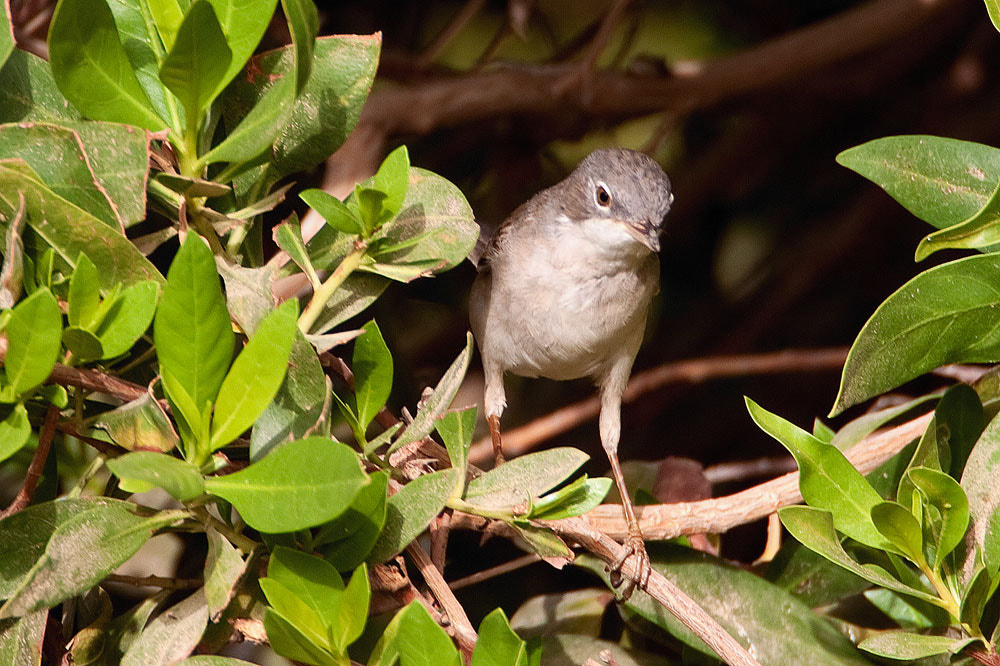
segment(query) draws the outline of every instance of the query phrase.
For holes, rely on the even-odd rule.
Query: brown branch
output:
[[[798,488],[799,474],[794,472],[741,492],[721,498],[685,503],[636,506],[636,511],[644,536],[649,540],[667,540],[681,535],[706,533],[721,534],[736,526],[766,517],[781,507],[801,502],[802,498]],[[868,437],[850,449],[846,455],[853,465],[864,474],[873,470],[896,454],[910,442],[922,434],[933,415],[929,413],[896,427]],[[628,530],[619,505],[601,505],[585,515],[587,520],[598,529],[614,538],[622,539],[627,536]],[[452,527],[458,527],[454,519]]]
[[[714,378],[839,369],[846,359],[847,349],[839,347],[808,350],[789,350],[756,354],[724,355],[667,363],[636,374],[631,378],[622,398],[623,405],[633,402],[641,396],[671,383],[682,382],[695,383]],[[503,434],[505,452],[512,457],[528,452],[538,444],[597,417],[600,410],[600,400],[596,396],[562,408]],[[471,447],[469,460],[476,464],[486,463],[492,458],[492,444],[487,437],[478,441]]]
[[[679,588],[653,568],[644,591],[704,641],[730,666],[750,666],[759,664],[734,638],[721,627],[715,619],[699,606]],[[537,521],[540,525],[550,528],[561,537],[578,543],[605,562],[610,564],[618,561],[624,555],[625,549],[607,535],[597,530],[584,518],[571,518],[554,521]],[[634,558],[627,558],[623,565],[623,574],[635,579],[640,575]]]
[[[457,600],[442,575],[424,549],[415,541],[406,547],[406,552],[414,561],[428,586],[442,607],[454,631],[454,635],[460,649],[463,653],[467,664],[470,659],[477,639],[477,635],[462,606]]]
[[[509,561],[480,571],[455,580],[449,583],[450,588],[454,591],[462,588],[467,587],[516,570],[535,563],[541,561],[542,558],[536,553],[530,553]]]
[[[56,364],[47,382],[67,386],[75,386],[94,392],[109,394],[126,402],[137,399],[147,392],[147,388],[97,370],[82,368],[75,368],[60,364]]]
[[[155,587],[173,590],[196,588],[204,584],[203,579],[191,578],[171,578],[152,575],[148,576],[133,576],[113,573],[106,576],[104,582],[118,583],[138,587]]]
[[[38,444],[28,468],[23,484],[12,502],[0,515],[0,520],[20,511],[28,506],[40,480],[44,467],[50,451],[56,428],[56,424],[60,415],[59,408],[50,404],[48,408],[42,428],[38,437]]]

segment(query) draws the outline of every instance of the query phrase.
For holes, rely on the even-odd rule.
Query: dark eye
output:
[[[603,185],[598,185],[595,194],[595,201],[602,207],[608,207],[611,203],[611,195]]]

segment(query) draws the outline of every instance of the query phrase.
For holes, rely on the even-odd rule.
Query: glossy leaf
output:
[[[18,402],[0,423],[0,463],[9,458],[20,450],[29,440],[32,430],[24,404]]]
[[[510,625],[519,635],[527,638],[531,637],[564,633],[596,636],[600,634],[603,616],[608,606],[614,599],[614,594],[606,589],[596,587],[563,592],[543,594],[530,597],[520,605],[510,619]]]
[[[381,219],[383,223],[393,218],[399,213],[403,206],[409,184],[409,175],[410,163],[407,149],[405,145],[395,149],[385,158],[375,175],[372,183],[374,187],[386,195],[381,203],[382,211]]]
[[[285,376],[289,356],[296,333],[297,301],[291,300],[282,304],[263,320],[232,365],[222,384],[217,396],[213,421],[210,447],[213,451],[234,440],[254,423],[276,395]]]
[[[334,229],[345,234],[359,235],[364,231],[361,222],[350,209],[342,201],[322,190],[313,188],[303,191],[299,195],[302,200],[313,209]]]
[[[583,452],[575,448],[562,447],[520,456],[468,482],[465,499],[471,504],[486,508],[502,508],[524,505],[526,510],[528,501],[539,496],[568,478],[590,457]]]
[[[440,626],[432,619],[423,605],[418,602],[412,602],[400,612],[401,618],[396,640],[401,666],[461,666],[461,659],[452,641]]]
[[[998,529],[994,517],[1000,510],[1000,494],[996,490],[996,480],[1000,474],[1000,417],[995,416],[989,423],[970,454],[959,483],[967,496],[970,516],[970,541],[981,546],[988,542],[987,535],[991,530]],[[976,555],[973,548],[968,550],[965,570],[971,572]],[[991,569],[995,568],[997,564],[992,564]]]
[[[79,120],[82,116],[66,99],[58,89],[48,61],[21,49],[14,49],[4,66],[0,68],[0,122],[63,121]]]
[[[232,56],[227,70],[218,85],[213,98],[222,92],[223,88],[238,75],[256,49],[272,20],[277,0],[208,0],[214,9],[217,18]]]
[[[1000,297],[1000,259],[993,255],[970,257],[931,268],[909,281],[882,303],[862,329],[852,347],[845,365],[839,394],[832,413],[839,413],[848,407],[896,387],[934,368],[948,363],[989,362],[1000,359],[1000,327],[996,327]],[[890,348],[892,364],[885,361]]]
[[[882,588],[875,587],[864,592],[864,597],[877,608],[889,617],[902,628],[917,629],[925,629],[950,625],[950,617],[947,611],[937,606]]]
[[[745,646],[751,646],[754,657],[762,664],[809,663],[836,665],[856,664],[860,666],[870,664],[838,630],[798,599],[758,577],[711,556],[678,546],[656,544],[650,550],[653,568],[676,585],[718,621],[724,629]],[[635,627],[634,616],[651,623],[697,650],[714,656],[710,649],[662,606],[645,593],[636,591],[625,605],[625,618]],[[576,559],[580,566],[608,581],[603,562],[589,554]],[[734,603],[733,598],[739,598],[741,603]]]
[[[937,394],[932,393],[913,399],[902,404],[866,413],[849,422],[839,429],[830,442],[833,446],[842,451],[846,451],[882,426],[926,403],[939,397]]]
[[[292,623],[272,608],[267,608],[264,618],[264,626],[267,634],[268,640],[275,652],[294,661],[310,664],[322,664],[330,658],[326,653]]]
[[[507,618],[502,609],[496,608],[485,617],[480,625],[478,634],[479,638],[474,649],[471,662],[472,666],[528,666],[528,653],[526,644],[511,628]]]
[[[477,412],[477,407],[472,407],[456,412],[448,412],[435,423],[435,428],[445,445],[451,462],[452,467],[463,472],[458,478],[459,484],[456,490],[456,495],[461,497],[464,489],[465,475],[469,452],[475,427]]]
[[[800,599],[809,606],[813,608],[835,603],[856,595],[871,587],[871,583],[861,578],[810,549],[793,539],[789,539],[784,543],[776,556],[763,572],[763,577]]]
[[[612,486],[613,482],[611,478],[597,478],[591,479],[584,476],[558,491],[540,498],[534,505],[529,515],[531,519],[556,520],[581,515],[597,507],[604,500]]]
[[[296,91],[301,92],[309,79],[312,68],[314,45],[319,28],[319,19],[315,4],[310,0],[282,0],[282,4],[292,41],[294,52]]]
[[[47,609],[16,618],[0,621],[0,663],[13,664],[20,666],[42,666],[43,642],[48,614]]]
[[[388,499],[386,523],[368,558],[368,562],[375,563],[384,562],[402,550],[426,529],[430,522],[444,507],[455,484],[455,475],[460,473],[453,469],[447,469],[421,476],[408,483]]]
[[[970,217],[986,205],[1000,177],[1000,149],[976,143],[932,136],[912,135],[880,138],[842,152],[837,157],[838,162],[873,181],[916,216],[938,228],[948,227]]]
[[[968,638],[957,638],[912,633],[903,631],[886,631],[860,641],[858,647],[868,652],[885,657],[909,660],[920,659],[940,654],[955,654],[975,640]]]
[[[352,450],[343,444],[319,437],[309,437],[282,445],[259,461],[238,472],[221,477],[206,479],[206,491],[232,502],[249,526],[263,532],[276,533],[289,532],[322,524],[338,516],[348,508],[359,490],[369,482]],[[287,511],[290,505],[296,507],[294,512]]]
[[[14,307],[6,327],[8,347],[4,362],[6,384],[15,396],[24,394],[44,382],[52,372],[60,349],[62,326],[62,317],[55,299],[47,289],[40,289]]]
[[[11,21],[10,9],[6,1],[0,7],[0,67],[1,69],[14,48],[15,44],[15,38]]]
[[[288,219],[273,230],[273,235],[275,242],[307,276],[314,289],[319,287],[320,281],[309,259],[307,250],[301,233],[301,229],[297,215],[293,214]]]
[[[358,492],[349,508],[339,517],[321,527],[313,540],[313,544],[338,571],[351,571],[366,559],[379,537],[387,518],[387,501],[388,473],[379,470],[370,475],[371,483],[364,487]]]
[[[135,553],[150,537],[155,530],[173,523],[185,516],[182,512],[164,512],[147,517],[139,514],[135,504],[105,498],[92,502],[89,507],[66,518],[56,526],[44,547],[44,553],[40,553],[0,611],[0,617],[13,617],[52,606],[63,600],[88,590]],[[87,557],[80,557],[79,553],[87,553]]]
[[[63,330],[62,339],[63,344],[72,355],[73,362],[82,363],[96,361],[104,356],[104,351],[99,339],[93,334],[86,330],[74,327],[69,327]]]
[[[198,119],[224,84],[224,80],[232,60],[232,54],[213,7],[208,0],[196,0],[187,11],[171,48],[160,67],[159,74],[161,80],[180,101],[188,117],[189,131],[192,126],[192,118]]]
[[[62,94],[91,119],[125,123],[153,131],[164,129],[167,125],[154,111],[149,99],[140,85],[120,39],[112,13],[104,0],[60,0],[52,17],[49,32],[49,54],[54,78]]]
[[[985,2],[988,14],[995,28],[1000,32],[1000,3],[996,0],[986,0]]]
[[[877,530],[893,545],[895,550],[917,563],[925,563],[923,552],[923,541],[920,523],[906,508],[894,502],[883,502],[872,507],[871,512],[872,521]]]
[[[85,254],[97,267],[103,289],[111,289],[117,284],[129,285],[142,280],[164,281],[156,269],[119,230],[114,229],[50,190],[24,161],[15,160],[0,160],[0,213],[11,216],[14,212],[9,207],[9,201],[17,202],[19,192],[24,194],[28,223],[43,244],[52,248],[64,262],[72,268],[80,254]]]
[[[940,249],[983,249],[1000,242],[1000,186],[994,192],[984,207],[968,219],[958,224],[937,231],[922,238],[917,247],[915,254],[915,260],[920,261]]]
[[[96,268],[85,254],[81,254],[77,261],[77,265],[70,279],[68,297],[68,319],[70,326],[86,328],[90,327],[100,304],[100,285]]]
[[[168,273],[168,279],[154,319],[154,337],[161,373],[168,373],[188,394],[199,412],[208,404],[214,402],[225,377],[232,357],[235,340],[212,253],[198,235],[190,234],[174,258]],[[168,396],[173,403],[179,397],[168,392]]]
[[[112,303],[95,332],[101,343],[103,351],[103,358],[112,359],[128,352],[137,341],[148,329],[153,320],[160,293],[160,285],[153,281],[142,281],[125,288]]]
[[[198,644],[208,622],[208,610],[203,587],[155,617],[131,645],[121,660],[121,666],[145,666],[174,663],[188,656]]]
[[[178,0],[147,0],[146,4],[155,24],[157,32],[164,48],[168,51],[171,49],[184,18],[184,10]],[[186,2],[185,6],[190,5]]]
[[[267,152],[290,116],[294,106],[294,88],[292,78],[284,77],[271,87],[246,116],[239,120],[237,125],[231,129],[224,139],[201,158],[199,162],[206,165],[218,162],[247,163]]]
[[[362,327],[365,332],[355,340],[352,367],[354,374],[354,391],[356,399],[356,412],[361,430],[365,430],[388,399],[392,386],[393,370],[392,357],[376,323],[372,320]]]
[[[970,520],[969,503],[961,485],[947,474],[933,469],[919,467],[908,470],[907,476],[925,498],[927,503],[935,508],[940,518],[940,527],[932,522],[932,530],[937,541],[932,566],[937,570],[945,557],[953,551],[964,539]]]
[[[932,603],[939,604],[938,598],[922,590],[911,587],[899,581],[883,568],[875,564],[859,564],[846,553],[841,545],[834,527],[833,519],[829,511],[806,506],[792,506],[779,509],[779,515],[783,525],[801,543],[815,552],[862,578],[882,587]]]
[[[442,376],[430,396],[425,400],[412,421],[398,437],[389,450],[390,453],[412,442],[420,440],[429,435],[434,428],[435,422],[443,415],[450,405],[463,381],[471,360],[473,345],[473,339],[471,333],[467,333],[466,345]]]
[[[204,481],[198,468],[190,463],[162,453],[147,451],[136,451],[107,461],[108,468],[121,479],[120,487],[129,492],[145,492],[149,486],[162,488],[178,501],[187,501],[199,496],[204,492]],[[139,484],[132,488],[133,483]]]

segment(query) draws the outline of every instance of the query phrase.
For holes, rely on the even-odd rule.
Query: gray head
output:
[[[601,149],[589,154],[568,177],[557,186],[573,190],[573,196],[562,198],[573,203],[566,206],[566,211],[572,219],[609,218],[623,225],[633,237],[654,252],[659,251],[659,236],[661,224],[673,201],[673,195],[669,179],[657,162],[641,152],[623,149]]]

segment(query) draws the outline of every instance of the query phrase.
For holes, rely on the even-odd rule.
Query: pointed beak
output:
[[[638,241],[655,253],[659,252],[660,244],[658,234],[659,232],[658,225],[648,220],[625,221],[623,224],[626,231]]]

